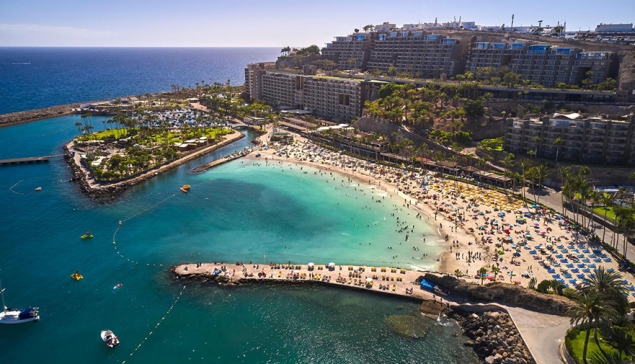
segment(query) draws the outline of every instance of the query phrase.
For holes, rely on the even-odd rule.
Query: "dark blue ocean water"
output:
[[[137,94],[142,94],[170,90],[173,84],[183,86],[195,86],[196,82],[204,81],[208,84],[230,80],[232,85],[240,85],[244,83],[244,66],[249,63],[261,61],[274,61],[280,52],[278,48],[36,48],[0,47],[0,114],[33,109],[56,105]]]

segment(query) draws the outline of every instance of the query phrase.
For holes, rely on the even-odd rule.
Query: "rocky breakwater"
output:
[[[531,364],[535,362],[512,320],[508,314],[503,312],[496,312],[472,313],[453,311],[448,314],[449,317],[457,321],[464,331],[464,334],[470,339],[464,344],[471,346],[480,358],[489,364]]]
[[[451,295],[457,297],[462,297],[472,301],[491,302],[496,302],[526,307],[540,312],[563,316],[569,315],[570,309],[574,307],[575,303],[566,297],[553,294],[545,294],[534,290],[511,284],[500,282],[489,283],[484,285],[468,282],[449,275],[442,275],[430,273],[426,273],[423,277],[427,280],[442,286],[450,291]]]

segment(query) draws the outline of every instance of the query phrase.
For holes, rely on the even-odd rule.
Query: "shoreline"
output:
[[[319,285],[334,289],[349,289],[414,301],[420,304],[419,313],[435,321],[442,316],[455,319],[466,337],[470,339],[465,345],[472,346],[477,355],[483,360],[487,357],[502,356],[504,351],[512,349],[515,355],[529,363],[536,363],[534,352],[545,351],[536,341],[533,334],[534,322],[526,328],[527,321],[523,314],[528,311],[540,319],[547,327],[561,325],[562,320],[568,322],[568,318],[524,309],[516,309],[522,312],[512,314],[512,308],[504,304],[488,302],[480,303],[461,301],[459,297],[448,295],[437,290],[433,292],[423,290],[417,282],[429,273],[398,268],[345,265],[331,265],[317,264],[313,265],[283,264],[254,264],[213,262],[215,263],[194,263],[172,266],[168,271],[174,280],[186,280],[224,286],[246,286],[254,284],[266,284],[284,286],[294,286]],[[500,335],[505,336],[505,344],[500,343]]]
[[[403,203],[403,208],[422,215],[420,219],[430,229],[432,234],[445,241],[439,244],[442,251],[431,269],[443,272],[454,272],[457,268],[465,273],[465,265],[459,260],[453,260],[449,251],[451,245],[450,240],[457,241],[459,245],[457,249],[462,252],[470,250],[480,252],[484,257],[483,261],[489,258],[489,254],[483,250],[481,245],[470,245],[472,241],[477,240],[476,236],[460,226],[452,232],[447,226],[452,222],[447,219],[443,213],[439,213],[435,220],[435,210],[426,202],[419,201],[401,191],[401,187],[371,175],[367,175],[355,168],[351,169],[328,164],[302,160],[291,157],[287,158],[275,156],[276,150],[271,148],[267,150],[257,148],[242,158],[254,161],[278,162],[301,165],[324,171],[334,172],[369,186],[375,186],[375,189],[386,193],[390,198],[394,198]],[[255,153],[260,153],[261,157],[255,158]],[[447,223],[441,228],[442,223]],[[305,140],[299,136],[299,140]],[[446,235],[448,239],[444,239]]]
[[[142,172],[138,175],[124,180],[110,183],[104,183],[96,181],[91,175],[91,172],[82,165],[79,153],[73,150],[74,140],[64,145],[64,158],[71,170],[73,177],[71,181],[78,182],[80,191],[93,200],[106,202],[113,200],[131,187],[141,182],[145,181],[192,160],[198,158],[245,137],[246,135],[237,130],[233,133],[228,135],[221,142],[194,151],[175,160]]]

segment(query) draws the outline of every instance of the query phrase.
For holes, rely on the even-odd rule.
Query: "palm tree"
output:
[[[592,364],[622,364],[631,363],[622,360],[622,356],[620,353],[610,352],[607,353],[603,351],[598,352],[594,352],[590,357]]]
[[[596,292],[589,292],[583,291],[577,299],[577,305],[572,308],[570,312],[572,316],[570,321],[572,325],[580,325],[586,327],[586,332],[583,350],[583,362],[587,363],[588,342],[590,337],[591,329],[595,328],[594,333],[594,339],[598,347],[602,350],[597,337],[597,328],[609,322],[618,315],[613,306],[606,299]]]
[[[531,166],[530,161],[526,159],[522,159],[519,164],[520,168],[521,168],[522,178],[522,187],[521,187],[523,191],[523,200],[526,200],[526,190],[525,192],[526,174],[528,170],[529,170]]]
[[[604,206],[604,218],[606,221],[607,217],[608,209],[613,205],[614,197],[614,196],[609,193],[601,193],[600,196],[599,202]],[[604,242],[605,235],[606,231],[606,224],[603,224],[603,229],[602,242]]]
[[[79,121],[74,124],[78,129],[79,134],[81,135],[82,133],[83,128],[81,127],[83,126],[82,122],[79,122]]]
[[[454,273],[457,278],[463,275],[463,272],[461,270],[457,269],[454,272]]]
[[[609,271],[601,266],[594,270],[594,276],[585,279],[583,284],[582,291],[589,293],[594,293],[611,300],[616,306],[615,308],[619,314],[624,315],[628,310],[628,299],[623,295],[627,294],[627,289],[620,274],[614,271]]]
[[[558,160],[558,159],[560,147],[562,143],[562,139],[559,137],[557,138],[556,138],[553,144],[557,147],[556,154],[556,158],[555,160],[557,164]]]
[[[494,275],[495,280],[496,279],[498,274],[502,273],[501,272],[501,269],[497,266],[494,265],[491,269],[491,273],[495,274]]]
[[[486,267],[482,267],[478,270],[477,274],[478,273],[481,280],[481,283],[482,285],[485,278],[486,273],[487,275],[488,269]]]

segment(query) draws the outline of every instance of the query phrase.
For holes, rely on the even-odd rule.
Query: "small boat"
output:
[[[182,187],[181,186],[180,191],[184,193],[188,193],[188,190]]]
[[[89,239],[94,237],[93,234],[89,231],[88,231],[83,235],[82,234],[81,239]]]
[[[120,343],[116,335],[110,330],[105,330],[101,331],[101,337],[107,347],[112,348],[113,348],[119,345]]]
[[[188,191],[191,189],[191,186],[188,184],[184,185],[183,184],[182,188]]]
[[[84,278],[77,270],[76,272],[71,275],[71,278],[77,281],[78,281]]]
[[[40,319],[39,314],[39,309],[36,307],[30,307],[25,309],[21,309],[9,308],[5,305],[4,296],[4,288],[3,290],[0,283],[0,294],[2,297],[3,310],[0,314],[0,324],[17,324],[29,322],[33,321],[37,321]]]
[[[35,191],[41,191],[42,189],[42,187],[39,187],[35,188]]]

